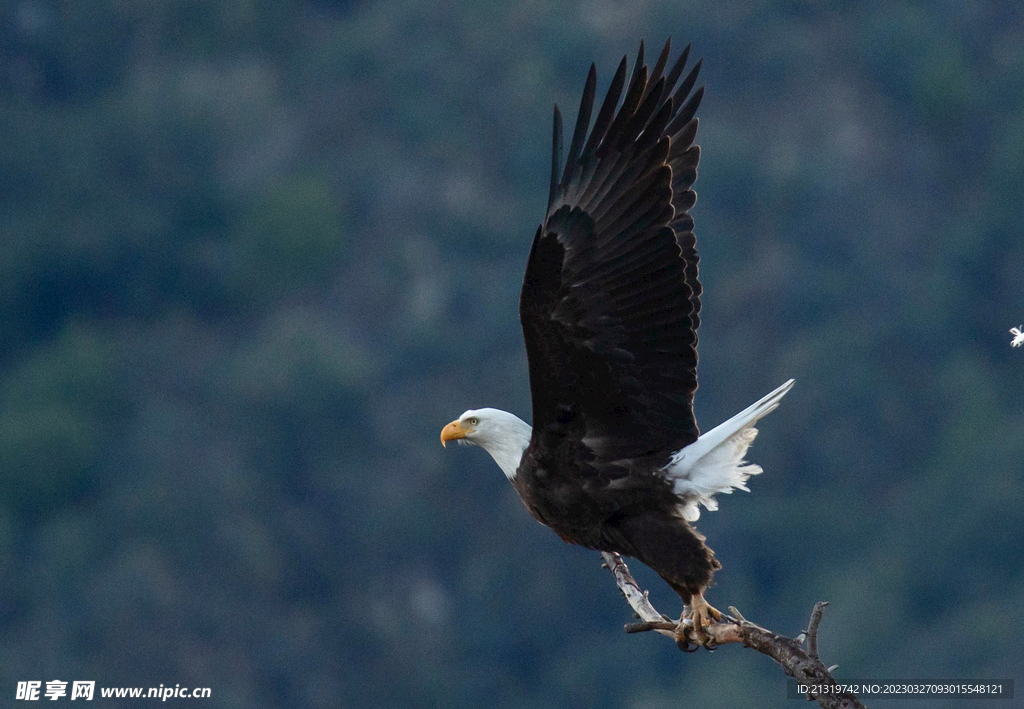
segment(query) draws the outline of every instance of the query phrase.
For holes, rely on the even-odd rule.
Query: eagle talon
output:
[[[676,640],[677,644],[682,651],[691,653],[697,651],[701,648],[711,651],[717,649],[718,645],[713,638],[708,635],[704,629],[690,624],[688,619],[681,619],[676,630]]]
[[[688,653],[692,653],[697,652],[700,648],[700,646],[696,644],[692,644],[686,636],[677,639],[677,644],[681,651]]]
[[[677,635],[684,636],[688,645],[690,632],[697,645],[710,651],[715,649],[718,645],[711,636],[707,633],[707,629],[714,623],[722,620],[722,613],[707,603],[701,594],[696,594],[692,597],[688,608],[680,619],[677,629]]]
[[[700,642],[693,637],[694,628],[681,618],[677,626],[675,633],[676,644],[681,651],[689,653],[697,652],[701,646]]]

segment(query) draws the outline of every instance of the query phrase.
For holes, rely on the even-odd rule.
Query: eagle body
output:
[[[754,423],[774,409],[793,384],[792,379],[724,423],[701,435],[692,410],[697,383],[697,333],[702,292],[691,209],[700,150],[694,142],[703,87],[694,91],[700,61],[682,78],[690,47],[668,68],[669,43],[650,70],[644,63],[642,43],[629,78],[624,57],[592,124],[597,70],[591,66],[568,152],[563,158],[561,113],[555,107],[551,179],[546,217],[536,232],[527,262],[520,302],[520,316],[529,365],[533,426],[500,409],[469,410],[442,429],[441,442],[456,440],[485,447],[508,477],[532,515],[569,543],[637,558],[655,570],[688,604],[696,627],[717,615],[701,595],[720,565],[693,525],[701,509],[717,510],[716,494],[745,488],[748,477],[762,470],[742,460],[757,432]]]
[[[528,448],[513,484],[532,516],[555,531],[564,541],[600,551],[615,552],[637,558],[658,572],[687,603],[711,582],[712,574],[720,565],[700,534],[679,514],[679,500],[669,479],[644,466],[637,467],[627,464],[595,465],[574,461],[571,457],[574,447],[571,443],[533,451]],[[581,486],[573,477],[586,477],[589,483]]]

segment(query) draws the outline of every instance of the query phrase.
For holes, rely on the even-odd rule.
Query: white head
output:
[[[495,408],[484,408],[476,410],[468,410],[457,419],[446,425],[442,430],[440,438],[443,445],[452,440],[477,445],[487,450],[495,461],[510,480],[515,477],[522,455],[529,444],[532,431],[531,427],[513,414]]]

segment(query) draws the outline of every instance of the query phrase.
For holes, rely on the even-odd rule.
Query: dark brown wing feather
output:
[[[699,62],[675,90],[688,56],[689,47],[665,75],[668,44],[651,72],[643,65],[643,46],[626,87],[626,59],[621,62],[588,136],[596,84],[596,70],[591,67],[564,167],[561,116],[555,108],[551,181],[547,215],[535,238],[526,271],[520,309],[530,368],[534,429],[531,456],[552,457],[555,451],[537,448],[560,446],[592,452],[573,475],[607,477],[609,465],[623,470],[665,464],[669,455],[695,440],[699,434],[691,406],[696,388],[697,340],[701,291],[691,216],[699,148],[693,144],[698,120],[694,117],[704,89],[691,94],[700,66]]]

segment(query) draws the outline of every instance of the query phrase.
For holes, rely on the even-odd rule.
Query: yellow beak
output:
[[[466,438],[468,433],[472,433],[474,429],[468,428],[464,428],[459,420],[455,420],[446,425],[441,432],[440,439],[444,447],[448,441]]]

